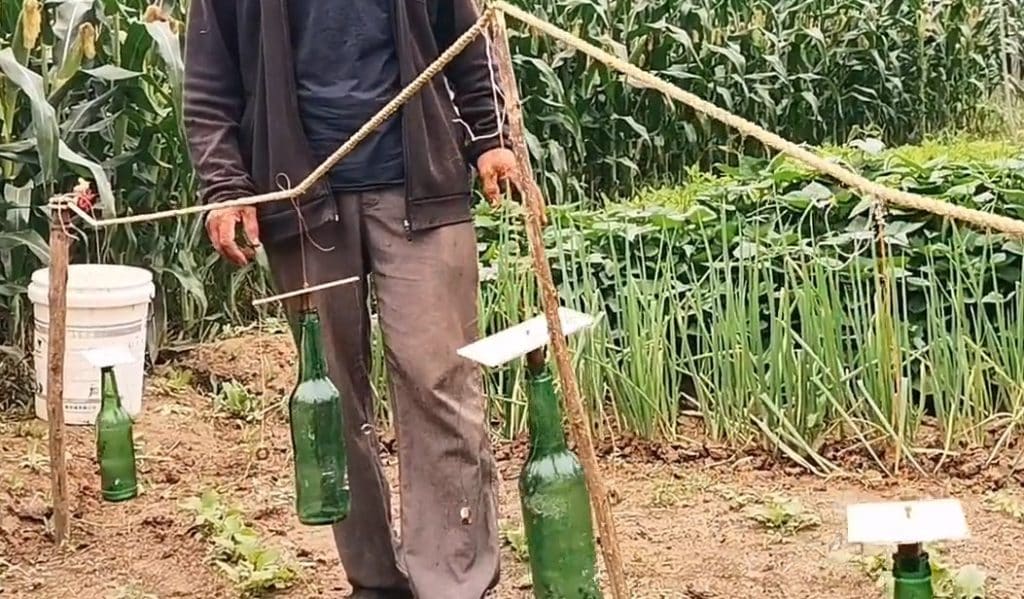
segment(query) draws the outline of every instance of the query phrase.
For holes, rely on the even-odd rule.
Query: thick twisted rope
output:
[[[74,212],[84,221],[94,228],[126,224],[131,224],[206,212],[222,208],[248,206],[271,202],[296,199],[306,193],[338,163],[374,132],[437,75],[441,72],[488,27],[494,16],[494,10],[489,8],[481,14],[478,20],[432,63],[403,89],[331,155],[296,186],[274,192],[219,202],[128,216],[105,219],[96,219],[62,196],[50,201],[52,207],[67,208]]]
[[[812,168],[828,175],[848,186],[880,199],[886,203],[966,222],[982,228],[999,231],[1011,235],[1024,237],[1024,221],[971,209],[908,192],[887,187],[871,181],[833,162],[827,160],[745,119],[702,99],[587,42],[572,34],[501,0],[497,0],[491,7],[587,55],[646,87],[656,90],[759,141],[766,146],[787,155]]]

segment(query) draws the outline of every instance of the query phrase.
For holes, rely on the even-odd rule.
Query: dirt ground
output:
[[[91,428],[69,429],[69,482],[74,523],[72,544],[58,552],[49,541],[50,512],[44,423],[32,420],[0,422],[0,596],[19,597],[126,599],[148,597],[238,597],[228,577],[208,560],[211,545],[192,529],[192,516],[180,507],[181,502],[214,488],[239,507],[261,535],[303,566],[299,580],[279,597],[345,597],[347,586],[328,529],[303,527],[293,516],[287,427],[280,415],[270,414],[261,423],[243,423],[214,409],[208,382],[211,377],[237,380],[256,391],[264,384],[264,367],[273,373],[265,382],[270,397],[283,397],[291,385],[292,348],[284,338],[241,338],[203,347],[156,372],[148,382],[144,412],[136,426],[142,492],[136,500],[118,505],[100,502]],[[954,565],[978,564],[988,573],[987,597],[1024,598],[1024,558],[1018,549],[1024,524],[985,506],[985,494],[1000,487],[1018,488],[1022,472],[971,468],[967,478],[894,480],[867,471],[825,480],[758,456],[715,449],[697,437],[658,448],[623,442],[602,449],[604,472],[613,502],[633,597],[696,599],[813,597],[859,599],[882,596],[863,564],[875,549],[846,545],[844,509],[848,503],[892,498],[957,496],[965,502],[972,540],[941,546],[946,559]],[[522,442],[496,444],[501,470],[501,527],[506,538],[499,599],[530,598],[528,571],[517,555],[520,516],[515,482],[524,453]],[[800,501],[804,507],[789,512],[793,522],[817,516],[821,524],[789,535],[757,524],[748,514],[774,492]],[[386,443],[382,450],[392,477],[398,466]],[[263,343],[263,361],[255,344]]]

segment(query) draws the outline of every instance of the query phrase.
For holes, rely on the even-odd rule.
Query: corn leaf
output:
[[[54,185],[57,175],[59,149],[58,151],[59,131],[55,110],[47,100],[42,77],[27,68],[18,61],[11,48],[0,49],[0,71],[29,98],[34,133],[43,182]]]
[[[65,162],[85,168],[90,172],[100,198],[102,208],[106,215],[112,216],[116,214],[116,203],[110,182],[102,166],[76,153],[62,141],[59,144],[59,157]]]

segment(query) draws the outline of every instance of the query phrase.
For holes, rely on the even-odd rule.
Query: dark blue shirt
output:
[[[316,159],[321,162],[330,155],[400,90],[399,66],[394,36],[392,0],[289,0],[289,15],[294,51],[299,110],[305,131]],[[331,186],[337,190],[358,190],[400,184],[404,179],[404,155],[399,112],[335,166],[331,173]]]

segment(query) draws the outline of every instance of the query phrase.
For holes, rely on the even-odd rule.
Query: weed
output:
[[[710,482],[705,478],[700,476],[686,478],[681,480],[665,481],[660,483],[654,488],[650,501],[651,507],[662,508],[670,508],[691,503],[696,495],[704,491],[710,486]]]
[[[758,501],[757,496],[747,493],[739,492],[729,487],[723,485],[719,485],[714,488],[715,493],[721,497],[729,506],[732,510],[740,510],[749,506]]]
[[[193,387],[195,380],[194,372],[188,369],[171,368],[169,373],[163,380],[163,385],[166,390],[171,393],[182,393]]]
[[[215,491],[207,490],[202,496],[189,499],[182,503],[181,507],[194,515],[193,528],[212,544],[211,560],[235,585],[243,595],[249,596],[272,590],[290,587],[299,574],[299,566],[284,557],[278,549],[266,546],[256,531],[246,523],[243,513],[237,508],[230,506]]]
[[[263,416],[261,401],[255,396],[242,384],[233,380],[218,384],[214,398],[214,405],[217,410],[232,417],[247,423],[252,423],[260,420]]]
[[[499,532],[502,541],[512,552],[517,561],[527,563],[529,559],[528,545],[523,526],[515,526],[507,522],[502,524]]]
[[[46,470],[48,462],[47,452],[41,448],[42,442],[37,439],[31,439],[28,444],[26,454],[18,465],[34,473],[40,473]]]
[[[985,496],[984,505],[987,510],[1005,515],[1023,524],[1024,524],[1024,500],[1014,494],[1007,491],[1002,491]]]
[[[821,524],[820,517],[804,506],[799,500],[779,494],[769,494],[755,504],[750,506],[747,511],[747,516],[767,529],[785,536],[789,536],[810,528],[815,528]]]
[[[24,480],[12,473],[8,473],[3,475],[3,483],[2,488],[13,494],[21,493],[25,486]]]
[[[47,434],[46,427],[37,420],[26,420],[13,423],[13,433],[15,437],[41,440],[45,438]]]

